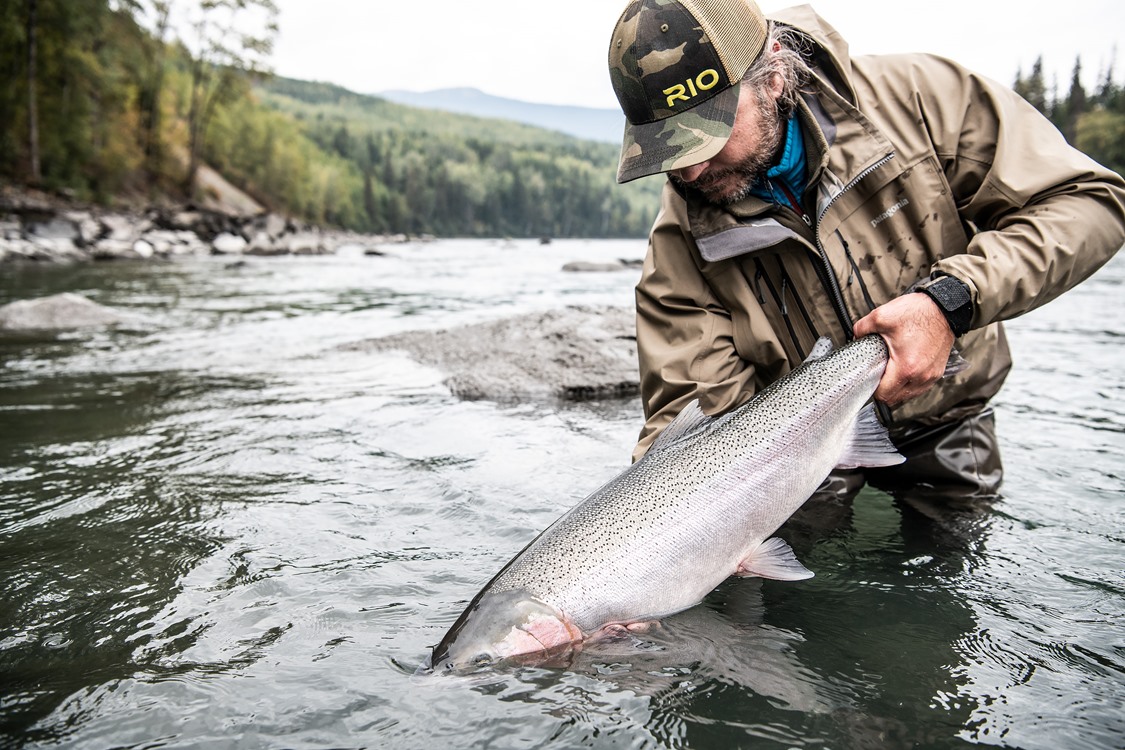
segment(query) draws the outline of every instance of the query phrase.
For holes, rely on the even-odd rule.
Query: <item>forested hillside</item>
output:
[[[263,107],[286,123],[296,123],[326,161],[339,164],[331,201],[308,195],[288,207],[295,212],[335,224],[368,230],[470,236],[622,237],[643,235],[651,224],[658,201],[659,178],[619,187],[615,181],[618,147],[509,122],[423,110],[353,93],[336,86],[273,78],[254,89],[254,107]],[[276,159],[239,148],[240,143],[269,142],[270,136],[253,128],[263,122],[233,107],[230,120],[216,119],[211,137],[212,164],[257,194],[288,181]],[[281,192],[297,197],[303,189],[292,184]],[[325,212],[317,217],[318,204]]]
[[[272,78],[264,73],[274,30],[271,0],[209,0],[198,4],[191,48],[169,37],[170,1],[24,0],[0,3],[0,65],[6,84],[0,91],[0,179],[103,203],[126,195],[131,201],[186,197],[199,163],[208,163],[267,207],[310,222],[363,231],[464,236],[643,237],[655,215],[659,179],[615,185],[617,148],[513,123],[415,109],[328,85]],[[243,17],[261,19],[249,33],[240,23]]]

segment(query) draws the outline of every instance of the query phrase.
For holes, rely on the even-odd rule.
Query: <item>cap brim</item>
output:
[[[732,131],[738,104],[740,84],[735,84],[696,106],[679,113],[651,123],[636,125],[626,122],[617,178],[620,184],[642,177],[698,164],[713,157],[726,145]]]

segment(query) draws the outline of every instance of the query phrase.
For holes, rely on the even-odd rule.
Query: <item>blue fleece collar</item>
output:
[[[806,187],[807,179],[806,157],[803,133],[795,115],[788,119],[784,145],[779,162],[767,171],[765,180],[755,183],[751,190],[752,195],[774,203],[789,206],[790,202],[781,188],[781,183],[794,196],[800,199]]]

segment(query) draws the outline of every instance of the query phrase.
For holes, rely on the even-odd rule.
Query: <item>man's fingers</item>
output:
[[[874,394],[876,399],[889,405],[894,406],[923,394],[940,378],[941,374],[933,369],[929,360],[915,356],[908,356],[895,349],[892,338],[889,357],[886,369]]]

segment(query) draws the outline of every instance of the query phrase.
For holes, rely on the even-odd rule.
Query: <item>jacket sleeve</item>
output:
[[[662,429],[692,400],[698,398],[704,412],[710,414],[743,400],[754,370],[735,350],[730,314],[714,295],[696,262],[697,255],[687,227],[686,210],[680,197],[666,184],[659,213],[650,236],[648,251],[640,280],[636,288],[637,336],[641,395],[646,421],[633,454],[634,461],[643,456]]]
[[[979,230],[971,239],[966,253],[943,258],[931,269],[955,276],[970,285],[975,305],[973,329],[1018,316],[1052,300],[1094,273],[1125,243],[1125,180],[1072,147],[1049,121],[1011,89],[935,58],[920,73],[931,80],[916,82],[914,91],[933,92],[923,96],[922,110],[962,216]]]

